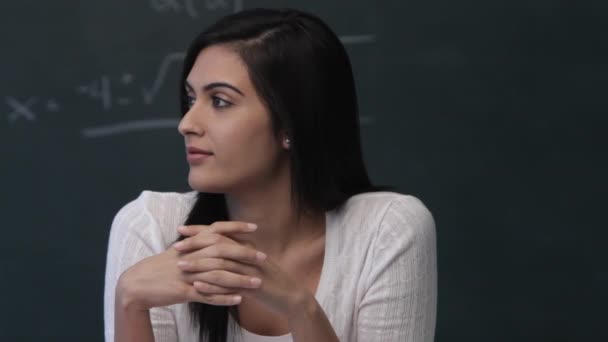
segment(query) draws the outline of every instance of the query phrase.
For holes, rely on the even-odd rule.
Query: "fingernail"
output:
[[[257,278],[252,278],[250,281],[250,282],[252,285],[257,287],[258,286],[261,284],[261,279]]]
[[[182,231],[186,230],[186,227],[184,226],[178,226],[178,228],[176,228],[180,231]]]
[[[248,222],[247,227],[249,231],[253,231],[257,229],[258,228],[257,224],[251,223],[249,223]]]
[[[233,299],[233,303],[235,304],[239,304],[241,302],[242,298],[243,297],[236,295],[238,296],[234,296]]]
[[[184,260],[179,260],[177,263],[178,266],[188,266],[189,264],[189,262]]]
[[[183,247],[184,245],[183,241],[179,241],[181,242],[178,242],[173,245],[175,247],[173,248],[179,249]]]
[[[256,257],[259,262],[260,260],[260,262],[265,260],[267,256],[263,253],[258,251],[256,254]]]

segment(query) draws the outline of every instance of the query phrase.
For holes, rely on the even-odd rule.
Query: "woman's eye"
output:
[[[213,96],[212,99],[213,106],[217,108],[223,108],[228,107],[232,104],[231,103],[216,96]]]
[[[194,97],[190,96],[188,96],[187,99],[186,103],[188,108],[190,108],[194,105],[195,99]]]

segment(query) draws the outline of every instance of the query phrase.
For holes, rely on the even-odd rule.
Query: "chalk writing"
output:
[[[179,13],[184,12],[191,18],[199,18],[199,13],[193,0],[149,0],[150,6],[153,10],[160,13],[163,12],[172,12]],[[209,11],[213,11],[227,9],[231,7],[235,13],[243,9],[243,0],[233,0],[232,3],[227,0],[203,0],[205,1],[200,1],[205,10]]]
[[[8,114],[8,121],[13,122],[19,119],[20,117],[28,121],[36,121],[36,115],[31,107],[38,101],[37,98],[28,98],[25,102],[21,102],[12,97],[6,97],[5,102],[14,110]]]
[[[86,138],[96,138],[130,132],[136,131],[156,129],[177,128],[178,123],[178,119],[148,119],[146,120],[132,121],[109,125],[89,128],[82,129],[81,132],[82,136]]]
[[[21,122],[35,122],[37,119],[37,114],[32,107],[40,102],[38,98],[34,97],[30,97],[24,101],[19,101],[14,97],[8,96],[4,99],[6,103],[12,111],[7,115],[7,119],[10,123]],[[58,102],[54,99],[48,99],[42,104],[43,108],[50,112],[58,112],[61,108]]]
[[[170,53],[165,57],[161,63],[151,87],[142,87],[142,93],[145,104],[149,104],[153,101],[159,90],[162,86],[164,82],[170,67],[174,64],[182,61],[185,57],[185,53]]]
[[[47,100],[46,105],[46,109],[51,112],[57,112],[60,110],[60,106],[59,105],[54,99],[49,99],[51,100]]]
[[[343,44],[353,44],[370,43],[375,41],[375,35],[367,34],[363,34],[365,35],[353,35],[341,36],[340,39]]]
[[[93,99],[100,100],[104,109],[109,111],[115,103],[123,106],[131,104],[134,100],[124,97],[113,97],[111,79],[107,75],[103,75],[98,79],[84,85],[77,86],[76,91],[80,94],[85,95]],[[120,85],[127,86],[134,82],[134,76],[129,73],[123,73],[123,75],[118,78],[118,82]]]
[[[164,57],[157,72],[151,87],[142,87],[142,92],[145,105],[152,103],[162,86],[168,74],[168,72],[173,65],[181,63],[185,57],[185,53],[176,52],[170,53]],[[338,37],[345,44],[355,44],[370,43],[375,41],[375,35],[367,34],[361,35],[347,35]]]
[[[110,89],[109,80],[107,76],[102,76],[98,82],[97,80],[87,85],[82,85],[77,87],[77,91],[82,94],[87,95],[92,98],[101,100],[104,108],[106,110],[111,108],[111,96]]]
[[[77,95],[85,96],[99,102],[104,111],[110,111],[116,106],[126,106],[139,104],[147,106],[153,104],[164,85],[168,76],[177,71],[173,69],[181,64],[186,55],[182,52],[172,52],[164,56],[155,72],[153,78],[149,84],[136,83],[137,79],[132,73],[126,71],[117,76],[103,75],[92,81],[85,82],[75,87]],[[81,129],[81,135],[85,138],[96,138],[131,132],[157,129],[176,128],[178,123],[177,118],[155,118],[115,123]],[[38,111],[44,109],[49,112],[57,112],[63,109],[60,103],[53,98],[42,100],[36,97],[30,97],[20,101],[16,97],[6,96],[5,101],[10,111],[7,116],[9,123],[21,122],[36,123],[38,113],[34,111],[35,106]],[[360,35],[345,35],[339,37],[344,44],[363,44],[375,42],[376,36],[371,34],[362,34]],[[134,89],[137,95],[138,91],[142,99],[117,95],[123,93],[125,88]],[[165,8],[176,8],[176,0],[163,2],[159,0],[156,4]],[[360,125],[367,125],[372,123],[372,118],[367,116],[360,116]],[[208,6],[219,6],[220,1],[215,2],[208,2]]]

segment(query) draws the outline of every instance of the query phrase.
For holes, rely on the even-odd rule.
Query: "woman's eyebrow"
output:
[[[245,96],[244,93],[234,86],[225,82],[214,82],[209,84],[208,84],[202,88],[204,92],[205,91],[208,91],[215,88],[222,87],[228,88],[234,91],[243,96]],[[187,80],[185,81],[184,82],[184,86],[188,92],[194,92],[194,89]]]
[[[243,92],[241,91],[236,87],[224,82],[214,82],[204,86],[203,89],[204,91],[208,91],[215,88],[222,87],[228,88],[236,92],[242,96],[245,96]]]

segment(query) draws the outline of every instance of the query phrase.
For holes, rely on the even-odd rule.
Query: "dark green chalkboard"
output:
[[[188,191],[182,141],[175,128],[178,119],[177,84],[183,51],[195,34],[214,20],[239,8],[291,6],[314,12],[329,22],[345,43],[352,60],[360,98],[365,158],[374,181],[420,197],[434,213],[438,229],[439,281],[438,341],[575,341],[608,339],[604,324],[608,274],[602,254],[608,236],[603,212],[606,201],[606,143],[599,140],[606,130],[608,57],[606,1],[491,0],[371,1],[265,1],[247,0],[37,1],[3,1],[0,5],[0,158],[2,245],[0,252],[0,341],[102,341],[102,294],[106,245],[111,221],[117,210],[144,190]]]

